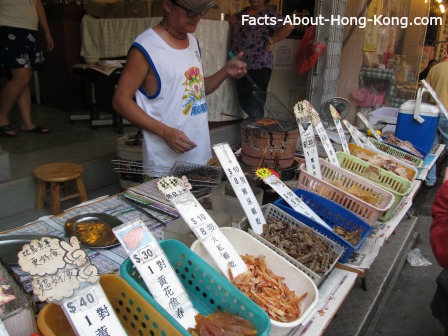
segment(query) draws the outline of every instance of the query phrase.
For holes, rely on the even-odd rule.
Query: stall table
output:
[[[320,298],[315,311],[304,324],[290,332],[289,336],[341,335],[364,335],[369,328],[377,313],[385,302],[406,258],[407,252],[415,241],[414,228],[418,218],[406,215],[412,204],[412,200],[421,185],[421,179],[413,183],[413,190],[406,198],[396,215],[386,223],[378,222],[373,234],[364,243],[361,252],[357,251],[362,257],[359,266],[348,263],[333,269],[319,287]],[[164,226],[154,219],[147,217],[122,199],[122,195],[107,196],[87,202],[66,211],[59,216],[48,216],[5,233],[15,234],[26,233],[64,237],[65,233],[64,225],[67,220],[82,213],[99,212],[111,214],[125,222],[141,218],[158,239],[162,239]],[[110,273],[116,271],[128,256],[120,245],[109,249],[85,249],[93,264],[98,267],[100,273]],[[157,179],[128,189],[151,200],[157,206],[176,216],[176,211],[158,191],[156,185]],[[13,268],[18,275],[29,291],[31,278],[18,267]],[[368,290],[356,285],[356,281],[359,275],[366,274],[368,270]],[[423,170],[428,170],[435,162],[445,146],[441,144]],[[155,215],[169,226],[174,217],[161,214]],[[367,261],[368,267],[361,267]],[[427,175],[422,171],[421,178]]]

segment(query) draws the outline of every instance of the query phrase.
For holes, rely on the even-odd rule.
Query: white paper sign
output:
[[[73,297],[63,302],[62,307],[64,312],[76,333],[81,336],[86,335],[96,335],[121,336],[127,334],[117,317],[101,286],[97,283],[79,292]]]
[[[126,223],[114,228],[113,231],[135,266],[151,294],[158,303],[186,329],[196,327],[196,322],[194,318],[198,313],[191,302],[187,292],[178,278],[165,253],[160,246],[157,240],[143,222],[140,219]]]
[[[304,201],[293,192],[290,188],[267,168],[261,168],[257,169],[256,173],[259,177],[282,197],[293,209],[307,217],[315,221],[324,226],[330,230],[333,229],[313,211]]]
[[[158,185],[159,190],[164,194],[170,197],[170,200],[192,231],[201,242],[218,266],[222,273],[228,278],[230,278],[229,271],[235,276],[248,271],[247,265],[208,213],[197,200],[191,192],[182,185],[182,180],[173,176],[159,178]]]
[[[375,138],[379,141],[383,141],[383,140],[379,134],[378,134],[374,128],[366,118],[359,112],[358,111],[357,116],[367,127],[372,133]]]
[[[341,142],[342,148],[345,153],[350,154],[350,152],[345,135],[341,122],[340,116],[335,107],[330,104],[329,106],[331,114],[333,118],[339,137]]]
[[[228,143],[222,143],[212,146],[218,159],[245,213],[249,223],[253,231],[258,234],[261,234],[263,230],[262,228],[266,221],[256,198],[237,160]]]

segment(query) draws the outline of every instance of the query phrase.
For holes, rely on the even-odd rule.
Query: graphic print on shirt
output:
[[[182,113],[185,115],[191,114],[192,116],[201,114],[207,112],[206,99],[205,101],[204,82],[203,77],[200,73],[199,68],[193,66],[186,71],[185,74],[186,79],[183,85],[185,85],[185,92],[182,97],[183,104],[182,105]]]

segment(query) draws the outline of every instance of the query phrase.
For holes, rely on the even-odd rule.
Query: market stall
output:
[[[336,334],[340,328],[347,328],[346,319],[350,319],[353,334],[360,335],[368,326],[376,307],[386,296],[384,285],[391,285],[393,273],[401,268],[400,263],[408,245],[412,242],[413,232],[416,218],[407,216],[408,211],[412,205],[412,200],[420,187],[422,178],[426,176],[427,171],[435,162],[442,152],[444,146],[440,146],[431,155],[419,171],[419,178],[414,181],[410,192],[401,203],[400,208],[388,221],[376,223],[374,231],[364,242],[360,249],[356,251],[356,256],[343,263],[338,263],[318,285],[319,298],[312,310],[300,326],[294,328],[289,335],[305,335]],[[13,234],[67,238],[70,223],[87,214],[99,214],[111,216],[119,220],[114,226],[138,220],[144,224],[158,240],[168,237],[174,237],[178,240],[189,242],[194,241],[195,237],[191,231],[185,229],[185,221],[179,227],[180,213],[160,191],[157,186],[157,179],[133,187],[118,195],[107,196],[87,202],[66,211],[58,216],[45,217],[8,232],[4,232],[2,236]],[[85,249],[92,264],[98,268],[100,274],[115,273],[129,257],[121,244],[107,248],[98,248],[94,244]],[[233,221],[230,215],[213,213],[211,195],[198,197],[219,227],[232,226],[236,227],[240,224]],[[18,266],[13,266],[14,273],[18,274],[27,292],[31,291],[31,277]],[[362,312],[358,309],[354,320],[351,306],[354,302],[364,307]],[[296,186],[297,180],[293,179],[287,182],[292,189]],[[361,281],[357,282],[360,277],[368,285],[363,287]],[[332,321],[337,313],[339,318]]]

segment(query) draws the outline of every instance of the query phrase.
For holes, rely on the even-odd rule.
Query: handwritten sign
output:
[[[222,167],[239,201],[246,215],[246,217],[253,231],[260,235],[263,231],[262,227],[266,222],[260,206],[237,160],[228,143],[221,143],[213,146],[213,148]]]
[[[311,113],[308,105],[305,100],[297,103],[294,107],[294,111],[299,130],[300,135],[305,158],[306,168],[309,173],[318,178],[322,179],[317,148],[313,128],[311,122]]]
[[[74,297],[66,301],[62,304],[62,308],[65,314],[69,319],[72,326],[76,331],[78,335],[90,335],[119,336],[127,334],[116,316],[113,308],[100,285],[97,283],[81,291]]]
[[[339,114],[334,106],[330,104],[329,106],[332,117],[334,122],[341,142],[342,148],[345,153],[350,154],[350,152],[345,135],[341,122],[341,119]]]
[[[333,229],[324,222],[304,201],[300,198],[282,181],[268,168],[260,168],[256,170],[256,175],[259,177],[282,197],[293,209],[311,219],[331,230]]]
[[[196,323],[194,318],[198,313],[191,302],[187,292],[178,278],[176,273],[169,261],[168,258],[153,235],[143,222],[139,220],[132,221],[113,228],[114,233],[129,256],[134,265],[139,272],[149,291],[157,302],[186,329],[195,327]]]

